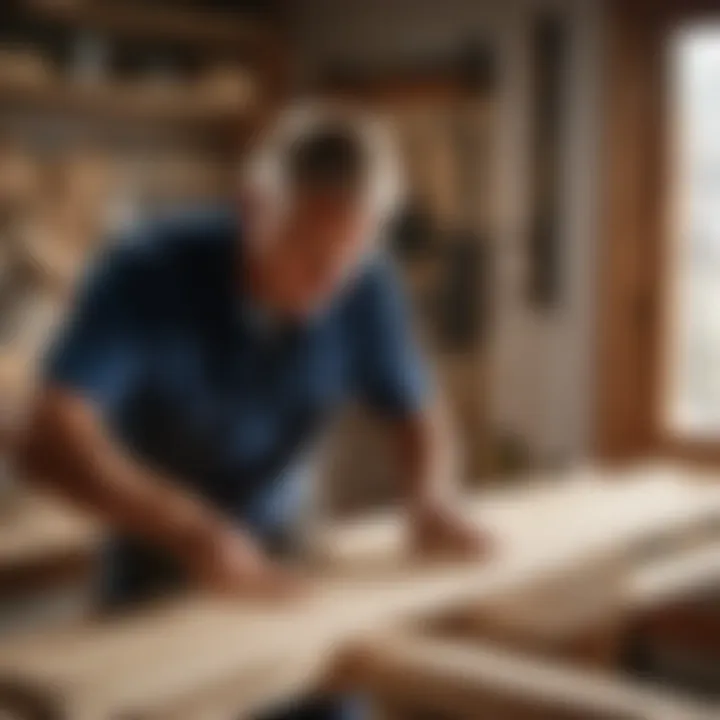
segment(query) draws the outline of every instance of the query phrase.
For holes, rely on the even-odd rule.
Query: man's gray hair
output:
[[[312,170],[308,173],[303,171],[303,160],[298,158],[305,144],[315,141],[318,146],[324,141],[326,146],[333,144],[331,138],[335,139],[335,168],[326,173],[325,179],[329,185],[340,184],[343,171],[336,168],[344,163],[338,146],[351,153],[359,165],[355,187],[360,199],[380,222],[386,220],[402,199],[403,182],[400,164],[391,130],[385,122],[370,113],[343,106],[326,104],[309,104],[289,108],[280,115],[251,151],[245,166],[244,180],[255,190],[265,194],[270,194],[275,202],[282,203],[309,177],[312,182]],[[323,173],[322,150],[318,150],[314,159],[315,176]]]

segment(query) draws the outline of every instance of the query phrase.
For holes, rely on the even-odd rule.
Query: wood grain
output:
[[[685,699],[681,700],[657,689],[650,690],[603,674],[583,672],[559,663],[533,660],[493,646],[478,648],[459,643],[411,636],[393,636],[355,650],[355,665],[358,681],[387,698],[401,700],[426,712],[443,712],[454,718],[509,717],[527,720],[667,720],[709,720],[717,716],[718,709]]]
[[[315,593],[303,601],[287,606],[263,607],[252,603],[196,596],[149,608],[130,617],[95,622],[47,635],[10,642],[0,649],[0,686],[19,688],[32,697],[48,698],[56,717],[72,720],[101,720],[108,717],[159,718],[179,701],[202,696],[219,684],[237,683],[239,706],[258,674],[269,668],[278,668],[260,695],[251,692],[253,705],[270,702],[318,682],[331,670],[338,653],[356,640],[451,609],[496,598],[552,578],[569,577],[592,564],[633,555],[641,545],[720,518],[720,487],[680,470],[649,468],[628,472],[623,481],[599,471],[586,471],[521,489],[487,492],[468,501],[468,508],[499,538],[495,556],[481,563],[412,563],[404,555],[399,517],[390,515],[379,521],[377,534],[370,523],[328,529],[323,538],[330,543],[325,569],[318,569]]]

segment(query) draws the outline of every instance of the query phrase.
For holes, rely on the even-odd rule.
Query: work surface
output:
[[[416,564],[404,557],[399,520],[393,514],[323,530],[318,538],[329,566],[317,571],[317,588],[311,596],[291,605],[270,607],[204,597],[189,597],[121,619],[91,623],[43,636],[14,641],[0,648],[0,708],[26,702],[72,720],[100,720],[111,717],[148,718],[180,718],[179,708],[220,688],[231,686],[239,699],[256,696],[258,685],[265,683],[262,698],[280,699],[309,685],[319,678],[349,641],[471,602],[489,601],[503,593],[529,587],[538,580],[562,576],[588,564],[648,552],[692,528],[720,528],[720,488],[708,477],[660,466],[612,474],[590,469],[505,490],[490,490],[467,501],[470,512],[497,537],[496,552],[487,562],[469,564]]]
[[[0,569],[8,569],[67,555],[82,553],[88,554],[96,550],[100,543],[101,531],[98,525],[58,500],[35,492],[25,491],[17,500],[13,499],[0,517]]]

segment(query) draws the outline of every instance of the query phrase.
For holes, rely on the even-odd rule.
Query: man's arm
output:
[[[106,431],[96,411],[88,401],[66,389],[50,386],[39,396],[20,448],[19,458],[22,470],[29,477],[48,484],[59,493],[100,514],[110,523],[122,530],[151,541],[178,555],[183,555],[199,544],[221,524],[201,502],[176,489],[172,482],[149,470],[120,450]]]
[[[102,515],[113,526],[172,552],[205,585],[244,592],[261,591],[273,572],[250,538],[238,531],[209,506],[186,492],[181,484],[150,469],[126,452],[110,431],[110,419],[146,380],[148,364],[152,362],[152,338],[156,328],[152,313],[165,300],[162,267],[155,255],[134,246],[120,246],[98,264],[84,285],[68,321],[53,344],[45,363],[42,386],[19,449],[20,464],[28,478],[45,482],[64,495]]]
[[[438,405],[393,420],[392,438],[398,462],[398,476],[403,485],[409,524],[410,539],[413,550],[423,555],[477,556],[484,553],[489,544],[489,539],[470,519],[460,512],[456,493],[459,471],[455,447],[446,417]]]
[[[177,558],[203,587],[217,591],[258,595],[282,594],[293,589],[293,580],[266,560],[251,538],[226,521],[213,509],[177,486],[172,480],[150,470],[132,458],[115,443],[90,403],[67,390],[50,386],[39,397],[18,449],[18,462],[25,475],[49,485],[61,495],[97,513],[114,527],[161,547]]]
[[[371,270],[361,291],[356,318],[360,347],[357,358],[359,392],[370,406],[380,411],[390,422],[393,429],[391,436],[398,462],[398,477],[402,487],[409,519],[410,538],[415,549],[426,554],[480,554],[487,548],[487,537],[459,511],[454,493],[460,473],[454,439],[442,400],[430,387],[422,355],[411,330],[412,322],[399,283],[386,263],[380,263]]]
[[[391,435],[398,466],[398,474],[407,507],[411,511],[449,500],[452,493],[456,490],[454,486],[459,475],[457,450],[446,413],[437,400],[410,413],[396,417],[390,421],[393,430]]]

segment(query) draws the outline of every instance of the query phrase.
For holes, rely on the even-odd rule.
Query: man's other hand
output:
[[[431,503],[411,510],[409,531],[412,548],[415,553],[427,557],[434,557],[468,559],[486,557],[491,550],[492,541],[488,534],[482,530],[470,519],[453,506],[440,503]]]
[[[254,543],[250,537],[230,527],[216,527],[206,533],[193,544],[186,556],[191,574],[202,588],[214,593],[260,600],[289,600],[303,596],[307,588],[298,574],[267,557]]]

